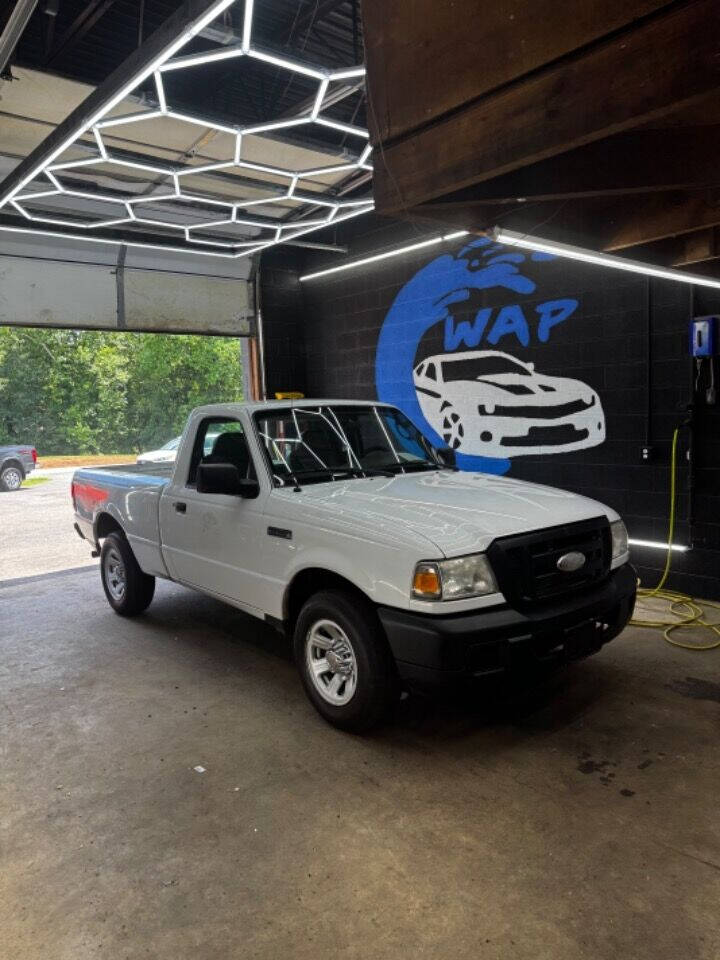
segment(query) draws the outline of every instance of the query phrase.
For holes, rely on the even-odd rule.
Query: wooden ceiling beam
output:
[[[571,7],[556,0],[504,0],[500,3],[456,3],[422,0],[363,0],[362,7],[368,76],[373,95],[376,126],[373,134],[384,142],[390,141],[560,58],[668,5],[668,0],[573,0]]]
[[[720,255],[720,227],[711,227],[679,238],[683,250],[672,260],[672,267],[683,267],[717,259]]]
[[[661,130],[639,130],[615,135],[477,185],[469,190],[467,198],[473,202],[492,203],[517,202],[518,198],[554,200],[673,190],[686,190],[702,187],[720,187],[720,124]]]
[[[718,258],[712,258],[705,261],[686,266],[678,266],[677,269],[681,271],[691,273],[695,275],[705,276],[714,279],[719,279],[718,274]]]
[[[446,228],[465,229],[472,233],[485,233],[498,226],[514,231],[584,246],[592,228],[598,225],[608,234],[619,230],[624,221],[625,210],[602,199],[593,198],[574,202],[541,200],[501,207],[497,205],[479,202],[467,203],[437,203],[417,205],[408,211],[408,218],[421,223],[437,225],[440,221]]]
[[[377,160],[375,174],[376,207],[380,214],[398,214],[418,204],[513,171],[651,121],[657,121],[682,105],[689,106],[712,91],[720,91],[720,59],[717,40],[720,29],[720,6],[716,0],[690,0],[682,5],[674,4],[604,42],[579,51],[519,81],[475,101],[401,141],[385,145]],[[372,99],[379,78],[369,75]],[[413,88],[414,78],[409,74],[403,81]]]
[[[605,198],[587,198],[570,201],[534,201],[504,206],[479,202],[462,202],[418,205],[410,211],[413,220],[425,223],[441,223],[448,227],[479,233],[501,226],[510,230],[586,247],[619,253],[626,252],[635,259],[643,259],[669,266],[699,262],[707,251],[699,232],[720,228],[720,189],[670,193],[615,198],[610,202]],[[685,238],[695,234],[697,238],[686,242]]]
[[[599,224],[594,232],[599,239],[601,249],[608,251],[619,251],[653,242],[664,238],[686,234],[720,225],[720,190],[708,190],[690,193],[664,194],[624,203],[625,213],[620,216],[616,214],[614,227],[612,223]]]

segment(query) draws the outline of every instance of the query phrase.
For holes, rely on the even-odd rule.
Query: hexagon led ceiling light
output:
[[[44,224],[65,228],[63,235],[75,238],[237,258],[246,256],[373,210],[372,198],[344,200],[328,188],[303,193],[302,182],[318,176],[372,169],[368,130],[325,116],[323,109],[331,83],[362,78],[366,69],[361,65],[344,69],[327,69],[266,51],[253,43],[253,12],[257,0],[217,0],[209,5],[196,0],[188,0],[182,10],[148,42],[149,54],[144,60],[137,51],[137,66],[128,80],[113,75],[0,185],[0,209],[13,207],[28,223],[26,230],[41,233]],[[314,99],[292,115],[244,126],[233,126],[175,109],[163,79],[169,74],[220,61],[249,59],[264,62],[290,74],[299,74],[317,83]],[[232,136],[233,156],[203,165],[171,164],[149,157],[147,162],[120,156],[106,143],[106,130],[165,117]],[[334,129],[356,144],[352,159],[311,169],[293,169],[250,161],[243,148],[247,137],[272,133],[273,141],[282,143],[282,132],[312,125]],[[262,199],[213,198],[185,190],[184,177],[232,169],[270,175],[279,181],[273,195]],[[165,180],[159,193],[122,195],[76,189],[65,181],[68,175],[109,164]],[[234,6],[244,6],[241,44],[179,56],[188,43],[225,11]],[[147,225],[181,234],[185,242],[180,248],[131,238],[117,240],[92,234],[96,229],[120,226]],[[152,77],[159,107],[117,116],[111,112]],[[106,214],[73,211],[63,216],[36,211],[37,201],[53,199],[57,201],[102,204]],[[274,204],[295,207],[301,218],[286,220],[261,219],[252,216],[252,207],[269,207]],[[217,212],[217,216],[191,224],[178,222],[177,208],[192,203]],[[94,139],[95,156],[62,161],[63,154],[90,134]],[[153,217],[137,215],[136,206],[153,206]],[[255,232],[253,236],[232,237],[233,227]],[[212,228],[223,228],[226,240],[212,235]],[[41,189],[29,186],[40,179]],[[107,217],[107,209],[118,213]]]

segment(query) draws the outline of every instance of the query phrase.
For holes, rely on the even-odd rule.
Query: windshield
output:
[[[501,356],[490,356],[442,362],[443,379],[445,383],[460,380],[474,380],[489,376],[501,374],[516,374],[530,376],[530,371],[523,365]]]
[[[403,413],[393,408],[362,406],[323,406],[319,407],[290,409],[256,414],[255,418],[268,462],[278,485],[328,481],[350,477],[406,472],[416,470],[439,469],[431,446]]]
[[[170,451],[177,450],[180,442],[181,437],[176,437],[168,442],[159,449],[166,450]]]

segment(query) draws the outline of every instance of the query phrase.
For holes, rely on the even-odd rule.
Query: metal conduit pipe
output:
[[[0,37],[0,75],[2,75],[37,5],[38,0],[18,0]]]

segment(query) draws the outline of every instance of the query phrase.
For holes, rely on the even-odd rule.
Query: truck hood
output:
[[[328,529],[347,529],[348,524],[363,528],[369,540],[417,541],[419,537],[429,541],[446,557],[484,551],[495,538],[603,516],[611,520],[618,519],[616,513],[598,502],[573,493],[537,484],[480,473],[438,471],[434,472],[401,475],[391,478],[363,478],[304,486],[301,495],[294,494],[295,504],[305,504],[310,515]]]

